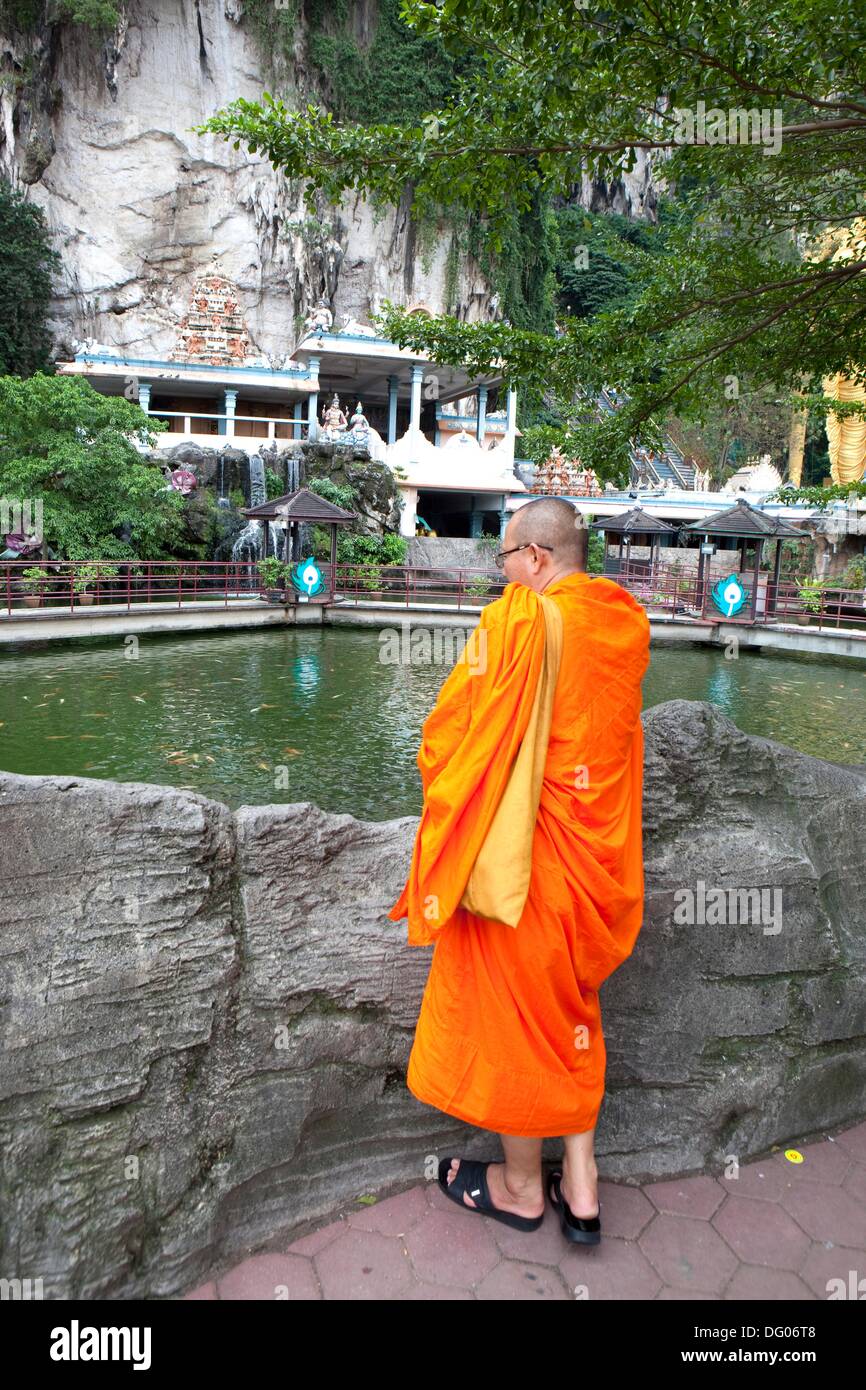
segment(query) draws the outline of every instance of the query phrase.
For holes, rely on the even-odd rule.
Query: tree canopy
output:
[[[84,379],[36,373],[24,381],[12,376],[0,377],[0,495],[10,501],[42,500],[42,529],[46,542],[66,559],[165,558],[181,537],[183,500],[179,492],[167,490],[163,470],[140,453],[133,442],[151,446],[162,425],[146,416],[139,405],[123,398],[101,395]]]
[[[838,371],[866,376],[866,238],[861,217],[866,156],[866,13],[858,0],[720,0],[711,7],[693,0],[644,0],[630,5],[589,7],[578,0],[402,0],[402,20],[452,53],[472,51],[478,58],[445,105],[410,124],[341,122],[319,105],[290,111],[279,96],[234,100],[199,127],[263,153],[289,176],[305,178],[311,208],[317,193],[335,202],[353,188],[381,203],[396,203],[409,186],[416,216],[456,203],[481,217],[494,250],[514,213],[529,210],[540,193],[573,202],[583,175],[612,184],[644,157],[652,158],[655,180],[675,194],[679,214],[665,230],[667,255],[610,233],[639,291],[588,315],[559,314],[557,335],[499,322],[468,324],[448,315],[429,320],[388,305],[378,321],[388,337],[437,360],[478,370],[499,364],[509,380],[537,394],[549,391],[574,418],[573,445],[604,477],[623,470],[629,437],[660,443],[665,413],[695,422],[738,394],[740,381],[763,382],[822,409],[821,379]],[[617,414],[597,420],[592,404],[603,383],[620,387],[628,401]],[[575,273],[605,251],[601,232],[579,250]],[[579,311],[580,291],[572,285],[570,306]]]
[[[51,276],[60,263],[59,255],[51,246],[43,210],[4,180],[0,180],[0,372],[24,376],[36,370],[50,367],[51,341],[47,328],[47,314],[52,291]]]

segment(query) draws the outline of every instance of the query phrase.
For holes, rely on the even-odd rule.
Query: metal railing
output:
[[[746,572],[740,574],[740,580],[749,595],[740,611],[727,616],[714,603],[711,593],[720,576],[704,573],[700,585],[696,576],[673,575],[664,567],[649,571],[636,566],[624,566],[619,573],[607,575],[626,588],[652,613],[698,619],[703,621],[763,625],[794,622],[819,627],[866,629],[866,591],[840,586],[820,586],[806,576],[798,580],[785,579],[775,583],[768,574],[759,587],[756,604],[753,608],[754,577]]]
[[[97,608],[154,604],[176,607],[204,603],[296,602],[304,600],[290,583],[275,589],[265,585],[256,561],[64,561],[21,559],[0,562],[0,619],[32,607],[81,617]],[[809,586],[809,580],[768,581],[759,589],[757,613],[753,613],[750,576],[741,577],[749,596],[742,610],[728,617],[714,605],[711,590],[718,576],[674,575],[666,568],[644,569],[638,563],[606,576],[630,591],[652,615],[721,623],[760,624],[795,622],[837,629],[866,629],[866,597],[863,589]],[[471,609],[500,596],[507,582],[502,572],[491,567],[462,567],[451,570],[358,562],[331,564],[317,561],[326,588],[321,594],[308,596],[310,601],[332,603],[370,601],[399,608],[418,603]],[[42,571],[27,579],[26,570]]]

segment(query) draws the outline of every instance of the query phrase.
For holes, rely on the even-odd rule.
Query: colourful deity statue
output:
[[[338,393],[334,393],[330,404],[323,407],[322,412],[323,438],[334,441],[341,439],[348,426],[348,421],[340,405]]]

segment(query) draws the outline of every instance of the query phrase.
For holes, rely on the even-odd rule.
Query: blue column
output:
[[[318,437],[318,384],[316,390],[311,390],[308,395],[308,438],[312,441]],[[310,358],[309,363],[310,374],[318,381],[318,374],[320,362],[320,358]]]
[[[218,434],[222,435],[235,436],[234,420],[238,393],[236,389],[224,389],[223,412],[229,419],[218,421]]]
[[[488,389],[485,385],[480,385],[477,390],[478,406],[477,413],[476,436],[477,442],[482,446],[484,440],[486,421],[486,408],[488,393]]]
[[[502,504],[499,510],[500,530],[500,540],[504,539],[505,531],[509,518],[508,512],[506,508],[506,495],[502,496]]]
[[[398,377],[389,374],[388,381],[388,431],[387,440],[388,444],[392,444],[396,441],[397,421],[397,405]]]
[[[411,397],[410,420],[410,429],[420,431],[421,397],[421,387],[423,376],[423,368],[419,366],[413,366],[411,376]]]
[[[150,413],[151,382],[138,382],[138,403],[140,407],[146,414]]]
[[[294,422],[292,432],[292,438],[296,440],[302,439],[303,435],[303,405],[300,399],[295,403],[293,417]]]

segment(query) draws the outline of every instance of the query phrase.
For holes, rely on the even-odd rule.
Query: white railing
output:
[[[190,427],[193,420],[211,420],[224,421],[226,425],[225,434],[218,432],[218,438],[232,438],[236,436],[251,438],[263,436],[244,435],[244,431],[236,431],[235,424],[242,423],[266,424],[268,428],[267,438],[271,440],[276,439],[276,425],[285,425],[301,432],[297,434],[293,433],[290,438],[306,438],[308,426],[307,418],[228,415],[224,413],[200,412],[189,412],[155,409],[146,413],[156,419],[167,418],[182,419],[184,423],[182,433],[188,435],[198,433]]]

